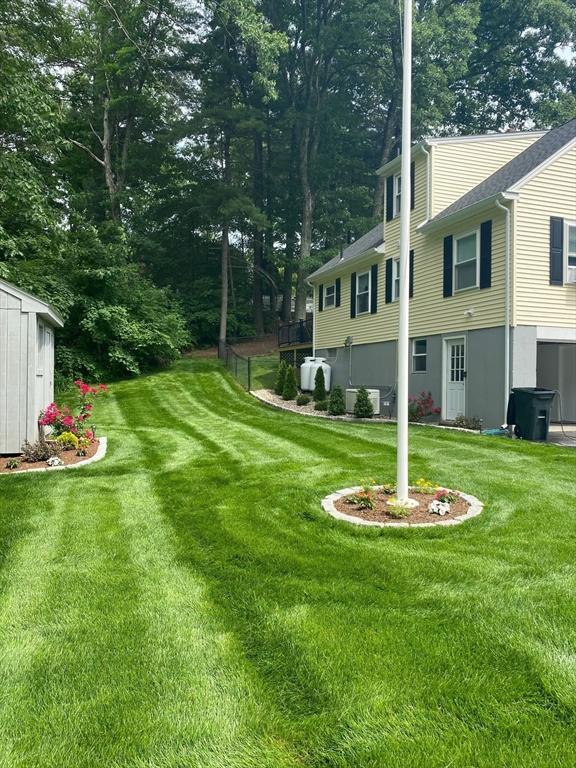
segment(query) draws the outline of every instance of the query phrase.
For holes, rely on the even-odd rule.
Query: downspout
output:
[[[511,263],[510,265],[511,215],[510,208],[502,204],[500,200],[496,200],[496,206],[505,212],[506,218],[505,241],[505,316],[504,320],[505,328],[505,349],[504,372],[504,416],[503,425],[507,425],[507,409],[510,390],[510,340],[511,326],[510,317],[511,295]]]

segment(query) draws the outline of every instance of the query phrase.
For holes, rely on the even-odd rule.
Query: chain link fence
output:
[[[244,357],[236,352],[229,344],[220,344],[219,349],[219,357],[224,363],[227,370],[232,374],[245,390],[251,391],[252,387],[252,358],[248,357]]]

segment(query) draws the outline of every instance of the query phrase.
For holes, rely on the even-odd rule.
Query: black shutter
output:
[[[410,199],[411,201],[410,206],[412,211],[415,207],[415,162],[412,160],[410,168]]]
[[[443,276],[443,296],[446,297],[452,296],[453,290],[452,282],[453,264],[453,236],[451,235],[444,238]]]
[[[550,217],[550,277],[549,279],[550,285],[563,285],[564,269],[564,242],[564,222],[563,218],[557,217]]]
[[[492,254],[492,221],[490,220],[481,224],[480,231],[480,289],[491,288]]]
[[[324,288],[323,284],[319,284],[318,307],[318,311],[322,313],[324,306]]]
[[[386,180],[386,221],[392,220],[394,216],[394,176],[388,176]]]
[[[410,250],[410,255],[409,263],[410,267],[409,286],[409,297],[412,298],[414,293],[414,250]]]
[[[355,319],[356,315],[356,272],[351,273],[350,287],[350,301],[351,299],[350,308],[350,317]]]
[[[393,259],[389,257],[386,261],[385,270],[385,303],[390,304],[392,301],[393,277]]]
[[[335,282],[335,306],[338,307],[341,305],[341,279],[337,278]]]
[[[371,314],[377,313],[377,305],[378,283],[378,264],[371,265],[371,287],[370,306],[370,310]]]

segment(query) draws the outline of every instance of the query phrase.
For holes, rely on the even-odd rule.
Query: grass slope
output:
[[[424,476],[474,493],[487,504],[480,518],[453,529],[388,531],[356,529],[322,514],[318,502],[327,492],[369,478],[393,478],[395,428],[307,419],[259,406],[220,373],[215,361],[188,360],[166,373],[115,385],[110,399],[99,406],[99,424],[110,440],[106,461],[77,471],[2,478],[0,488],[0,768],[269,768],[556,767],[573,766],[576,743],[576,589],[574,488],[576,453],[556,447],[507,442],[426,428],[411,430],[412,477]]]

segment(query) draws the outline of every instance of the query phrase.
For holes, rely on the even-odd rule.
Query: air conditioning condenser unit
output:
[[[357,387],[352,389],[346,389],[346,411],[349,413],[353,413],[358,391]],[[367,389],[368,394],[374,410],[374,415],[380,415],[380,393],[378,389]]]

